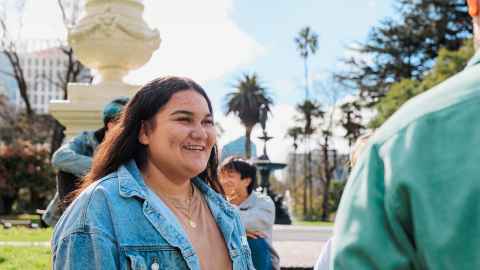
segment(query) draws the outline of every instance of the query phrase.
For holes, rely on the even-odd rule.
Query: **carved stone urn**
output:
[[[86,0],[86,15],[79,22],[78,26],[70,31],[68,38],[70,44],[74,50],[76,56],[84,65],[97,70],[101,75],[103,81],[121,81],[124,76],[131,70],[136,69],[142,66],[151,58],[152,54],[160,45],[160,38],[158,30],[152,30],[147,26],[142,17],[144,7],[141,1],[137,0]]]
[[[74,51],[75,57],[87,67],[97,70],[101,77],[97,84],[73,83],[68,85],[69,100],[54,100],[50,102],[49,111],[60,123],[66,127],[65,134],[68,139],[84,130],[93,130],[102,126],[101,112],[106,103],[119,96],[132,96],[140,87],[124,83],[123,78],[130,70],[139,68],[149,61],[153,53],[160,46],[160,36],[158,30],[149,28],[142,18],[144,6],[141,0],[86,0],[84,15],[73,29],[69,29],[68,40]]]

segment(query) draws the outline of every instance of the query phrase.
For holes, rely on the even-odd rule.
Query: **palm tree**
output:
[[[260,110],[264,104],[266,111],[270,112],[270,107],[273,103],[272,99],[268,94],[265,87],[263,87],[259,81],[257,73],[250,74],[243,74],[243,77],[237,81],[234,87],[237,91],[226,94],[226,115],[232,113],[239,117],[242,123],[245,127],[245,138],[246,136],[245,152],[246,158],[251,158],[251,133],[255,125],[260,122]]]
[[[309,148],[308,141],[311,135],[315,132],[315,128],[313,127],[312,122],[317,118],[322,118],[324,115],[324,111],[321,110],[321,105],[315,101],[306,100],[302,103],[297,105],[297,111],[301,114],[301,118],[297,120],[303,124],[303,129],[302,133],[305,139],[307,148],[307,156],[304,160],[304,165],[306,174],[304,180],[304,192],[303,196],[304,198],[303,213],[308,216],[310,212],[307,208],[307,191],[309,190],[309,194],[310,208],[312,208],[312,161],[311,152]]]
[[[299,31],[298,36],[294,40],[297,46],[297,50],[304,61],[304,65],[305,87],[305,100],[309,100],[309,94],[308,71],[308,58],[311,54],[315,54],[318,48],[318,35],[308,26],[303,28]]]
[[[298,141],[303,132],[303,131],[302,127],[297,126],[293,127],[292,127],[287,130],[287,137],[290,137],[293,141],[293,153],[292,164],[293,165],[289,166],[291,170],[291,181],[289,181],[290,187],[290,191],[292,192],[294,200],[295,209],[296,209],[298,204],[297,191],[297,181],[296,183],[297,175],[297,157]]]

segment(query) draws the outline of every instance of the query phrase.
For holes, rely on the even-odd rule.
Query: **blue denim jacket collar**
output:
[[[169,208],[165,206],[165,208],[158,213],[147,200],[147,189],[142,176],[134,160],[131,160],[117,170],[117,175],[119,183],[119,192],[121,196],[126,198],[133,197],[137,197],[143,201],[143,211],[145,216],[166,241],[171,245],[179,248],[188,265],[192,269],[199,269],[200,265],[194,249],[182,227],[176,222],[171,221],[174,215]],[[237,255],[238,248],[231,245],[231,238],[234,231],[235,216],[233,207],[226,202],[220,195],[214,191],[199,177],[194,177],[193,182],[198,189],[202,192],[224,238],[227,245],[228,250],[232,257]]]

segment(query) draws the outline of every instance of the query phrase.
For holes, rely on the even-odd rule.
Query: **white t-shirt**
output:
[[[320,255],[315,265],[314,270],[329,270],[330,268],[330,261],[332,244],[332,238],[330,238],[324,246]]]

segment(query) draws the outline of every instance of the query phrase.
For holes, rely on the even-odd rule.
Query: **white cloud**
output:
[[[264,52],[264,48],[251,37],[242,31],[233,21],[230,15],[232,7],[232,0],[193,1],[185,0],[166,1],[146,0],[145,18],[149,25],[159,29],[162,40],[160,47],[146,66],[128,76],[129,81],[141,83],[159,75],[171,74],[188,76],[202,83],[212,80],[221,78],[224,74],[237,68],[252,63],[256,57]]]
[[[232,0],[191,1],[187,0],[166,1],[150,0],[144,0],[145,10],[144,17],[151,28],[157,28],[160,32],[162,43],[151,59],[144,67],[132,72],[126,77],[126,81],[136,84],[141,84],[160,75],[179,75],[191,77],[201,83],[220,78],[228,72],[253,62],[257,56],[263,53],[265,49],[250,36],[242,31],[231,18]],[[26,9],[23,36],[30,38],[65,38],[65,30],[62,23],[60,13],[55,0],[44,0],[40,1],[29,1]]]

